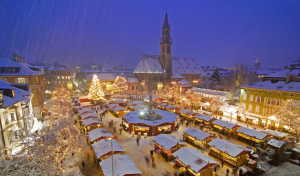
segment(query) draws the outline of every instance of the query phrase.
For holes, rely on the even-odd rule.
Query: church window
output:
[[[165,49],[163,45],[162,50],[163,52]]]
[[[170,46],[168,46],[167,49],[167,53],[170,53]]]

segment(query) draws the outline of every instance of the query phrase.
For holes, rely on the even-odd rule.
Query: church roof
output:
[[[202,74],[203,72],[202,68],[197,59],[193,58],[179,57],[172,57],[172,74]],[[144,54],[141,59],[134,71],[134,73],[164,73],[164,71],[159,61],[160,55],[152,55]]]
[[[176,73],[172,75],[171,78],[179,78],[180,79],[181,78],[185,78],[178,73]]]

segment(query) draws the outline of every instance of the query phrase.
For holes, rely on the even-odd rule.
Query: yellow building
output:
[[[42,69],[41,71],[39,67],[32,66],[26,63],[24,58],[20,57],[21,56],[14,55],[14,58],[1,58],[0,61],[0,80],[6,81],[11,83],[24,84],[28,84],[31,89],[33,94],[32,103],[33,109],[33,113],[36,118],[41,118],[42,116],[42,111],[44,103],[45,97],[45,83],[44,72]]]

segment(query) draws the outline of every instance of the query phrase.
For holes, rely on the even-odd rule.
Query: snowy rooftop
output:
[[[274,147],[279,148],[281,148],[285,143],[286,142],[274,139],[271,139],[267,144]]]
[[[284,81],[280,81],[272,83],[271,80],[264,80],[266,81],[262,81],[250,84],[240,86],[243,88],[254,88],[263,89],[274,90],[281,91],[296,92],[300,92],[300,82],[291,82],[287,83]]]
[[[85,127],[94,125],[103,124],[101,120],[97,118],[88,118],[90,119],[83,120],[83,124]]]
[[[134,108],[138,110],[139,109],[143,109],[144,107],[140,105],[133,105],[133,109]]]
[[[269,136],[268,134],[257,131],[253,129],[251,129],[244,127],[242,127],[238,129],[237,132],[240,133],[244,134],[248,136],[262,140]]]
[[[163,73],[164,71],[159,61],[160,56],[158,55],[150,55],[144,54],[141,59],[134,71],[134,73]]]
[[[288,134],[277,131],[271,130],[262,130],[261,132],[269,134],[273,136],[280,137],[281,138],[287,136],[288,136]]]
[[[136,78],[128,78],[127,82],[130,83],[139,83],[139,80]]]
[[[207,121],[208,122],[212,120],[213,119],[215,118],[208,116],[200,114],[196,114],[194,117],[198,119]]]
[[[300,72],[300,69],[295,69],[291,70],[289,69],[286,69],[279,71],[272,74],[270,74],[263,77],[267,77],[280,78],[286,78],[286,75],[296,75],[298,76]]]
[[[202,77],[211,77],[214,71],[207,71],[200,76]],[[219,69],[219,74],[221,77],[228,76],[228,72],[224,71],[220,71]]]
[[[155,126],[160,125],[164,123],[169,122],[171,123],[176,121],[177,119],[177,115],[168,111],[160,110],[154,110],[155,113],[160,115],[164,117],[163,118],[159,120],[155,120],[153,121],[140,119],[138,116],[141,114],[143,114],[147,112],[143,110],[139,110],[137,111],[133,111],[126,113],[123,117],[123,119],[125,119],[130,123],[136,124],[139,123],[148,125],[153,126]]]
[[[214,90],[208,89],[199,88],[193,87],[192,90],[193,88],[196,92],[201,93],[213,95],[226,96],[230,95],[229,94],[229,92],[221,91]]]
[[[159,98],[155,95],[152,95],[152,100],[157,99],[155,98]],[[144,100],[149,100],[149,96],[145,96],[147,97],[144,97]]]
[[[239,156],[239,155],[244,153],[251,152],[251,151],[249,148],[248,150],[244,147],[239,146],[225,141],[220,139],[215,139],[207,144],[233,157],[235,157]]]
[[[112,109],[114,112],[123,111],[127,111],[127,109],[120,106],[116,107],[112,108]]]
[[[226,121],[220,120],[216,120],[213,122],[212,123],[225,128],[230,129],[234,128],[235,127],[241,127],[239,125],[231,123]]]
[[[139,104],[136,102],[128,102],[127,105],[129,106],[133,106]]]
[[[171,105],[167,105],[169,106],[166,106],[166,108],[172,110],[180,109],[182,108],[175,106]]]
[[[112,157],[110,157],[105,160],[101,162],[99,162],[100,168],[101,166],[102,171],[105,176],[117,176],[134,175],[141,175],[142,173],[131,159],[128,155],[115,155],[113,156],[114,170],[114,175],[112,173]]]
[[[179,112],[183,114],[192,115],[197,114],[197,113],[190,110],[183,109]]]
[[[182,79],[185,78],[178,73],[174,73],[171,77],[171,78],[178,79]]]
[[[91,142],[92,142],[102,137],[110,137],[112,138],[113,136],[109,131],[108,129],[98,128],[97,128],[93,130],[88,132],[88,135]]]
[[[118,140],[112,139],[112,141],[110,140],[101,140],[93,144],[92,145],[93,148],[97,158],[100,158],[109,155],[111,155],[111,143],[112,143],[114,154],[117,153],[124,152],[124,150],[117,141]]]
[[[182,133],[184,133],[188,134],[188,135],[193,137],[201,141],[212,138],[213,136],[214,138],[214,136],[203,132],[199,130],[192,128],[190,128],[186,130]]]
[[[82,108],[84,109],[79,110],[79,114],[82,114],[88,112],[92,113],[93,111],[93,110],[86,108]]]
[[[186,148],[182,148],[174,153],[173,154],[174,158],[175,157],[195,172],[197,173],[202,171],[201,170],[206,168],[209,167],[213,167],[216,165],[218,165],[218,162],[214,160],[210,157],[204,154],[200,151],[190,147],[184,147]]]
[[[93,113],[87,113],[85,114],[81,114],[80,116],[82,120],[92,117],[94,117],[98,118],[97,114]]]
[[[97,78],[101,81],[106,80],[115,80],[117,76],[116,74],[112,73],[94,73],[99,77]],[[93,75],[95,74],[91,74],[87,76],[86,79],[92,80],[93,79]]]
[[[174,136],[167,134],[159,134],[159,135],[153,138],[152,141],[153,141],[166,150],[170,150],[172,148],[177,146],[177,142],[178,143],[181,145],[186,145],[184,144],[186,143],[182,142]]]
[[[108,107],[111,108],[118,107],[120,105],[116,104],[109,104]]]
[[[26,63],[17,62],[10,58],[1,58],[0,61],[0,67],[3,68],[13,68],[17,69],[15,71],[17,72],[2,72],[1,74],[2,76],[25,75],[39,75],[44,74],[44,72],[39,70],[40,71],[34,71],[28,67],[37,68]]]

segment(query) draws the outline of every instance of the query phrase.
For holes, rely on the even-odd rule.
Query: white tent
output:
[[[153,141],[160,146],[166,150],[178,149],[176,148],[177,144],[184,145],[186,144],[183,142],[182,142],[174,136],[166,134],[159,134],[159,135],[153,138],[152,141]]]
[[[101,166],[102,171],[105,176],[116,176],[135,175],[141,175],[142,173],[131,159],[128,155],[114,155],[112,160],[112,158],[113,157],[110,157],[105,160],[101,162],[99,162],[100,168]],[[112,173],[112,162],[113,160],[113,172],[115,173]]]
[[[111,147],[111,143],[113,147],[113,153],[115,154],[124,152],[124,150],[117,141],[117,140],[112,139],[114,140],[110,141],[112,140],[100,140],[100,141],[93,144],[92,145],[94,149],[95,154],[98,159],[103,157],[111,155],[111,151],[112,151]]]
[[[99,139],[108,138],[113,138],[113,135],[107,130],[109,129],[97,128],[93,130],[88,132],[88,137],[89,135],[90,142],[93,142]]]

